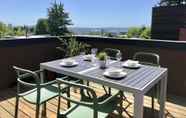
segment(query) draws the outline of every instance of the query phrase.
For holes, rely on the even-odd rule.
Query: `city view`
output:
[[[51,17],[49,15],[49,9],[55,4],[61,4],[61,8],[64,10],[60,11],[65,14],[67,13],[68,14],[66,19],[70,20],[69,24],[67,23],[66,25],[71,33],[77,35],[93,35],[110,37],[127,38],[140,38],[149,39],[150,37],[150,27],[151,23],[150,22],[151,18],[150,13],[151,15],[151,7],[155,6],[157,4],[156,0],[155,0],[149,3],[153,6],[151,6],[146,3],[150,7],[145,9],[141,9],[143,10],[141,11],[149,9],[149,11],[145,11],[150,15],[147,16],[148,20],[141,18],[141,22],[133,22],[129,20],[127,16],[122,15],[123,11],[121,10],[126,10],[126,8],[122,8],[118,2],[114,7],[116,8],[115,12],[118,12],[116,16],[112,17],[111,16],[109,7],[106,7],[105,11],[100,8],[99,9],[103,12],[108,15],[107,18],[110,18],[111,23],[107,22],[109,21],[105,22],[98,10],[95,10],[95,14],[92,16],[96,16],[97,13],[98,20],[97,18],[96,21],[92,20],[88,23],[89,19],[87,18],[80,18],[83,14],[91,16],[92,17],[88,12],[81,13],[81,11],[77,11],[82,8],[75,6],[77,10],[75,10],[72,8],[74,5],[67,2],[68,1],[64,1],[64,3],[59,0],[55,1],[48,1],[40,7],[44,9],[42,9],[38,10],[43,12],[41,13],[36,12],[38,11],[30,11],[29,6],[27,10],[32,14],[36,13],[37,14],[43,14],[39,16],[37,15],[27,21],[23,21],[22,18],[19,22],[18,20],[14,21],[11,19],[7,19],[13,17],[20,19],[20,16],[19,18],[15,15],[16,16],[11,16],[8,14],[2,13],[2,17],[0,21],[0,35],[1,39],[17,37],[32,36],[37,35],[51,35],[49,32],[47,17]],[[12,11],[14,8],[16,13],[16,11],[23,11],[16,14],[20,15],[18,16],[22,15],[23,19],[27,19],[28,18],[24,18],[24,12],[26,17],[32,17],[25,13],[21,8],[17,9],[16,4],[10,3],[10,6],[12,6]],[[66,2],[70,10],[66,9],[65,5]],[[81,3],[82,7],[87,5],[86,4],[87,3]],[[113,1],[111,1],[111,3],[107,3],[110,7],[111,5]],[[7,9],[3,7],[1,7],[2,11]],[[139,15],[139,17],[146,17],[145,15]],[[74,17],[77,15],[80,17],[76,19]],[[88,10],[93,13],[92,8]],[[20,1],[20,5],[25,3]],[[91,2],[87,4],[88,5],[91,6]],[[136,18],[132,15],[129,15],[133,18]],[[76,22],[80,20],[78,19],[82,19],[82,21],[78,22]],[[4,2],[4,4],[8,4],[8,2]],[[105,2],[101,2],[100,6]],[[97,2],[93,2],[94,5]],[[106,12],[106,10],[109,10],[109,12]],[[60,26],[57,27],[60,29]],[[34,2],[32,3],[30,4],[34,4]],[[38,30],[42,29],[42,31]],[[131,3],[128,4],[132,4],[132,1]],[[134,9],[133,12],[135,12]],[[142,4],[144,3],[139,3]]]

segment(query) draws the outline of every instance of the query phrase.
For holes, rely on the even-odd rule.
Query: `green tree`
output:
[[[6,30],[6,25],[2,22],[0,22],[0,35],[1,39],[5,34]]]
[[[186,4],[186,0],[160,0],[159,5],[160,6],[174,6],[185,5]]]
[[[110,32],[106,32],[102,35],[108,37],[115,37],[117,36]]]
[[[126,33],[127,37],[128,38],[137,38],[150,39],[151,35],[151,29],[147,27],[143,26],[141,27],[133,27],[129,28],[127,34]]]
[[[133,37],[138,38],[139,38],[140,34],[141,33],[140,28],[134,27],[132,27],[128,29],[127,36],[129,38],[135,38]]]
[[[54,2],[50,8],[48,8],[48,17],[49,33],[52,35],[57,36],[61,35],[65,35],[69,33],[69,31],[67,27],[69,25],[71,25],[71,19],[70,21],[69,16],[67,12],[65,12],[64,7],[64,5],[60,2],[59,4],[55,2]]]
[[[48,20],[46,19],[40,18],[42,19],[38,19],[35,29],[35,34],[37,35],[44,34],[48,34],[49,32],[48,24]]]
[[[141,34],[140,33],[140,38],[149,39],[151,38],[151,29],[149,28],[145,28]]]
[[[21,26],[18,26],[14,28],[14,35],[17,36],[21,36],[25,35],[25,30],[22,29]]]

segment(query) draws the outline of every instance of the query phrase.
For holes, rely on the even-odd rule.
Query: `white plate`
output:
[[[128,65],[128,62],[127,64],[126,62],[121,65],[124,67],[129,68],[136,69],[141,67],[141,64],[137,63],[139,64],[132,65]]]
[[[128,72],[121,71],[119,74],[115,75],[110,74],[110,71],[105,71],[103,74],[104,76],[115,79],[120,79],[126,77],[127,73]]]
[[[58,65],[66,67],[71,67],[76,66],[80,63],[74,61],[72,64],[67,64],[65,63],[67,62],[63,61]]]
[[[93,57],[91,56],[93,55],[86,55],[82,58],[86,61],[91,61]]]

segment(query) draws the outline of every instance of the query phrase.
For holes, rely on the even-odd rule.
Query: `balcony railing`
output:
[[[160,55],[160,63],[162,67],[168,68],[168,94],[169,98],[166,106],[167,110],[166,112],[168,116],[173,117],[170,115],[181,117],[186,117],[185,110],[186,103],[179,99],[175,95],[177,96],[186,97],[185,91],[186,89],[185,69],[186,67],[186,42],[167,41],[151,40],[120,39],[112,38],[91,37],[79,36],[75,36],[78,41],[89,43],[92,47],[96,47],[100,50],[107,48],[115,48],[120,49],[123,54],[123,60],[127,59],[132,58],[135,52],[143,51],[144,52],[152,52],[156,53]],[[1,76],[0,89],[5,89],[4,92],[0,92],[0,109],[0,113],[4,113],[7,111],[11,113],[13,110],[6,106],[11,104],[13,108],[14,106],[12,100],[15,100],[14,95],[15,97],[15,89],[7,89],[13,86],[16,82],[15,74],[12,66],[14,65],[29,69],[38,69],[41,62],[51,61],[56,59],[63,58],[63,54],[56,49],[60,42],[56,37],[49,37],[47,38],[34,38],[24,39],[8,40],[4,40],[0,41],[0,51],[1,55],[0,62],[0,72]],[[25,111],[29,110],[33,111],[33,107],[23,103],[26,107],[30,107]],[[49,105],[56,108],[56,102],[52,101]],[[147,107],[150,102],[148,97],[144,99],[147,101]],[[129,95],[130,100],[134,99]],[[178,108],[180,111],[174,111]],[[49,111],[51,111],[51,107],[49,107]],[[6,93],[5,97],[3,93]],[[1,109],[6,109],[2,111]]]
[[[124,60],[132,57],[135,52],[141,51],[150,52],[154,52],[160,55],[160,63],[162,67],[167,67],[169,72],[168,73],[168,93],[180,96],[186,97],[185,91],[186,89],[185,68],[186,70],[186,42],[167,41],[151,40],[144,40],[118,39],[112,38],[90,37],[76,36],[77,40],[80,41],[85,42],[95,47],[99,48],[101,50],[107,47],[120,49],[122,51]],[[1,78],[0,89],[6,88],[10,86],[16,82],[15,74],[12,68],[13,65],[30,68],[39,68],[39,64],[42,62],[48,61],[64,57],[62,56],[64,55],[57,51],[55,47],[59,45],[59,41],[54,37],[47,38],[32,38],[24,40],[25,39],[10,40],[6,40],[0,41],[0,51],[1,55],[0,62],[1,67],[0,68]]]

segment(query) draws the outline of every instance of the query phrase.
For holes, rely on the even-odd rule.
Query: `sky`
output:
[[[151,25],[151,21],[152,7],[154,7],[156,3],[157,4],[159,0],[56,0],[57,2],[61,1],[64,5],[65,11],[68,12],[73,24],[73,27],[125,27],[140,26],[144,25],[149,26]],[[47,8],[49,8],[54,0],[1,0],[0,3],[0,21],[7,23],[10,23],[14,25],[35,25],[37,21],[37,19],[42,18],[46,18],[47,16]]]

